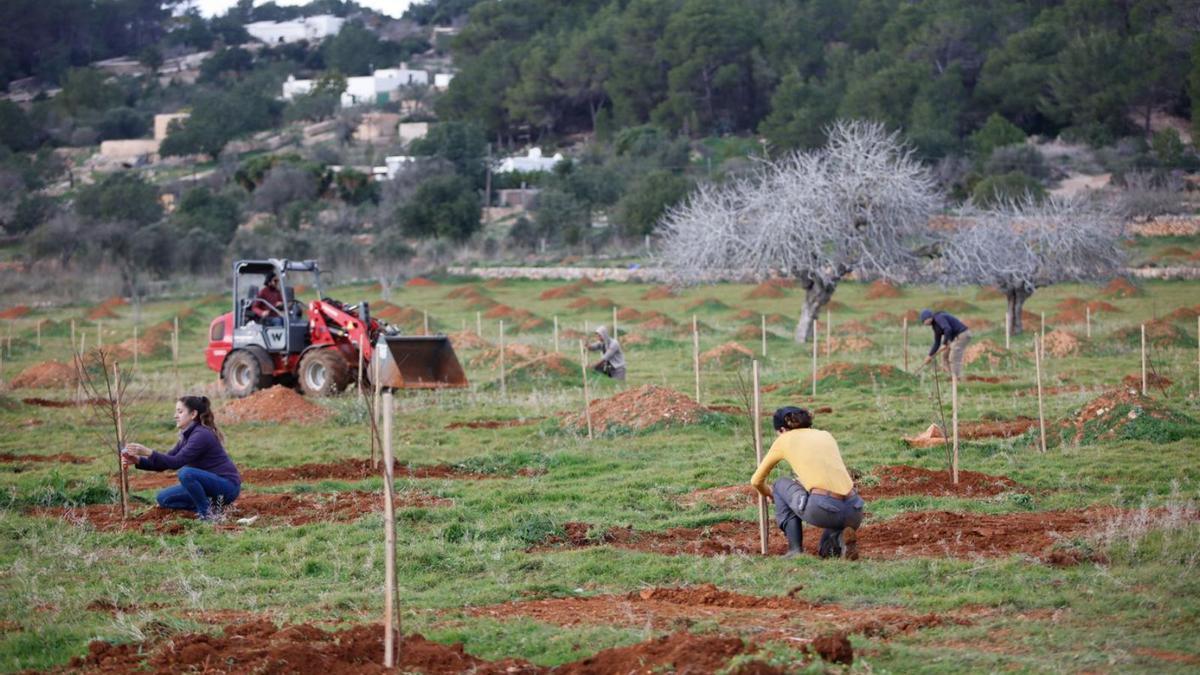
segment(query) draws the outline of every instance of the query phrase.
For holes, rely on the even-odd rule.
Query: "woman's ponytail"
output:
[[[210,429],[217,437],[220,442],[224,442],[223,435],[217,426],[214,414],[212,410],[211,403],[207,396],[182,396],[179,400],[187,409],[197,414],[196,420],[202,425]]]

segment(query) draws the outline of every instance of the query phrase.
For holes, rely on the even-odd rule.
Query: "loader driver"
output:
[[[251,311],[263,326],[276,326],[283,325],[282,315],[269,308],[274,307],[281,311],[284,309],[284,299],[279,287],[279,279],[275,272],[268,272],[264,285],[259,291],[251,307]]]
[[[819,546],[819,557],[843,557],[850,560],[858,559],[857,530],[863,520],[865,503],[857,493],[840,454],[837,442],[829,432],[812,428],[812,414],[806,409],[788,406],[777,409],[772,420],[778,436],[751,479],[751,484],[757,491],[775,504],[777,524],[787,537],[789,550],[784,557],[792,557],[802,554],[802,521],[824,529]],[[764,481],[780,460],[786,460],[795,477],[781,477],[768,488]]]

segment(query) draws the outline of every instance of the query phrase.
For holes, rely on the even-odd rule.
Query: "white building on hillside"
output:
[[[302,80],[298,80],[293,75],[289,75],[288,79],[283,83],[282,90],[282,98],[285,100],[291,100],[296,96],[308,94],[314,87],[315,81],[310,79]]]
[[[246,24],[244,27],[251,36],[260,41],[269,45],[307,40],[311,42],[318,41],[337,34],[343,26],[345,19],[329,15],[319,15],[281,22],[262,21]]]
[[[564,159],[562,153],[557,153],[551,157],[544,157],[540,148],[534,147],[529,149],[526,157],[511,157],[503,159],[496,168],[496,173],[527,172],[549,172],[560,162]]]
[[[346,107],[383,103],[390,99],[392,93],[404,86],[425,85],[430,84],[430,74],[424,70],[407,68],[403,63],[399,68],[378,69],[371,75],[346,78],[346,88],[341,95],[341,106]],[[308,94],[314,86],[314,80],[301,80],[291,76],[282,85],[282,99],[291,100],[296,96]]]
[[[439,73],[434,76],[433,88],[440,91],[448,89],[451,81],[454,77],[454,73]]]

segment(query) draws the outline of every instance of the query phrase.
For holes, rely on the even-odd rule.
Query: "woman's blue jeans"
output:
[[[210,472],[190,467],[184,467],[178,471],[179,485],[167,488],[159,492],[156,497],[159,507],[171,509],[192,510],[201,518],[208,518],[213,501],[219,506],[228,505],[236,499],[240,492],[240,486],[230,480]]]

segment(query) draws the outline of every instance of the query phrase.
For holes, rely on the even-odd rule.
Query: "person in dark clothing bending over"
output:
[[[626,363],[623,351],[618,340],[608,335],[606,326],[596,327],[595,333],[598,338],[598,342],[588,345],[589,350],[602,352],[602,356],[591,368],[604,374],[611,378],[624,381],[626,377]]]
[[[141,470],[153,471],[178,470],[179,485],[161,490],[156,497],[158,505],[163,508],[195,511],[201,520],[215,520],[212,509],[213,503],[220,507],[232,503],[240,494],[241,476],[222,445],[222,435],[216,426],[209,399],[203,396],[184,396],[177,400],[174,419],[181,432],[179,442],[167,453],[156,452],[138,443],[128,441],[122,453],[122,462],[127,466],[132,465]]]
[[[971,334],[967,326],[951,314],[944,312],[934,312],[929,309],[923,309],[920,314],[920,319],[923,324],[933,327],[934,341],[924,363],[929,364],[940,350],[943,354],[943,362],[957,380],[962,381],[962,373],[964,353],[972,338]]]
[[[274,308],[282,312],[284,308],[284,299],[279,286],[279,278],[275,273],[270,272],[264,282],[264,286],[260,290],[251,306],[251,311],[262,325],[283,325],[283,316],[270,308]]]
[[[790,406],[777,409],[772,420],[778,436],[751,479],[751,485],[761,494],[774,502],[778,527],[786,534],[789,547],[787,558],[802,554],[802,521],[824,529],[819,546],[819,555],[823,558],[840,556],[854,561],[858,557],[857,530],[864,517],[865,502],[857,493],[840,454],[837,442],[829,432],[812,428],[812,415],[805,409]],[[766,478],[780,460],[787,461],[795,477],[781,477],[770,487],[766,487]]]

